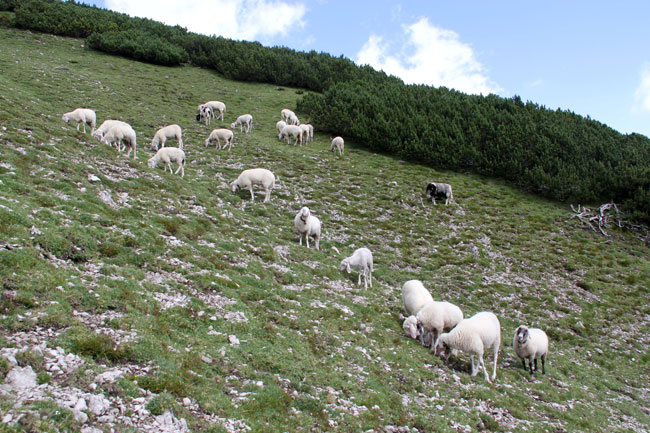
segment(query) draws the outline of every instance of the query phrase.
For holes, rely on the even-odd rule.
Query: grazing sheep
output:
[[[302,143],[303,132],[299,126],[291,125],[286,125],[281,131],[278,136],[278,139],[282,140],[283,138],[287,137],[287,142],[289,145],[292,137],[295,139],[294,146],[298,144],[298,142]]]
[[[545,359],[548,351],[549,343],[547,335],[543,330],[536,328],[531,328],[521,325],[516,329],[513,340],[513,348],[522,361],[524,369],[526,369],[526,358],[529,362],[530,375],[533,376],[533,371],[537,371],[537,359],[540,358],[542,363],[542,374],[545,374]],[[534,370],[533,368],[534,361]]]
[[[160,162],[166,164],[171,174],[172,172],[171,162],[175,162],[178,166],[177,170],[172,174],[176,174],[181,170],[181,177],[184,177],[185,155],[184,151],[178,148],[174,147],[168,147],[159,149],[156,154],[148,160],[148,167],[153,168]]]
[[[301,124],[299,126],[302,132],[302,141],[307,144],[311,141],[311,139],[310,130],[313,130],[313,128],[309,129],[312,126],[308,124]]]
[[[278,132],[278,134],[280,134],[282,130],[288,124],[283,120],[281,120],[276,123],[276,128]]]
[[[62,115],[62,120],[67,123],[71,121],[77,121],[77,126],[76,128],[78,132],[80,124],[83,124],[83,132],[86,133],[86,124],[91,125],[91,136],[95,130],[96,118],[96,113],[92,109],[82,108],[78,108]]]
[[[436,205],[435,199],[436,197],[441,198],[445,198],[445,204],[448,205],[450,201],[453,201],[453,194],[451,185],[444,183],[428,183],[426,187],[426,195],[431,197],[432,202]]]
[[[104,135],[112,126],[119,125],[128,125],[127,123],[119,120],[107,119],[96,129],[94,131],[92,134],[93,137],[101,141],[102,141]]]
[[[196,120],[199,122],[203,119],[205,119],[205,124],[207,127],[210,123],[210,118],[213,117],[213,111],[210,107],[204,106],[200,106],[199,112],[196,116]]]
[[[409,280],[403,285],[401,294],[404,307],[409,317],[403,322],[403,328],[407,336],[411,338],[418,338],[418,332],[417,319],[415,316],[425,305],[434,301],[430,293],[423,285],[421,281],[417,280]]]
[[[303,207],[294,218],[294,224],[296,232],[299,234],[300,241],[300,245],[302,245],[302,239],[304,234],[307,248],[309,248],[309,237],[314,237],[315,247],[319,251],[319,243],[321,235],[321,223],[319,219],[311,214],[309,207]]]
[[[233,129],[238,125],[240,126],[240,132],[243,132],[244,126],[246,129],[245,133],[248,133],[252,128],[252,123],[253,119],[252,115],[248,114],[245,114],[238,117],[235,122],[231,124],[230,128]]]
[[[219,150],[224,149],[227,147],[229,152],[231,150],[234,133],[228,129],[214,129],[209,136],[205,141],[205,147],[209,146],[212,141],[216,141],[216,146]],[[224,144],[222,148],[220,140],[224,140]]]
[[[298,118],[294,113],[290,113],[287,119],[287,124],[292,125],[296,125],[296,126],[300,125],[300,122]]]
[[[183,150],[182,132],[181,128],[178,124],[173,124],[162,128],[158,130],[154,136],[151,144],[152,150],[158,150],[160,146],[164,148],[166,140],[171,138],[175,138],[178,142],[178,147]]]
[[[337,151],[339,152],[339,156],[342,156],[344,152],[344,141],[342,137],[338,136],[333,138],[331,144],[330,151],[334,152]]]
[[[420,343],[424,345],[425,334],[431,334],[431,349],[435,351],[435,346],[439,337],[443,331],[448,331],[455,327],[460,322],[463,320],[463,314],[459,307],[451,303],[443,301],[442,302],[434,301],[428,303],[419,310],[416,315]]]
[[[254,169],[248,169],[243,171],[236,180],[230,184],[231,190],[233,193],[241,189],[247,188],[250,192],[251,196],[251,201],[254,201],[253,185],[261,185],[264,189],[266,194],[265,196],[264,203],[270,200],[271,191],[275,184],[275,176],[271,171],[261,168],[256,168]]]
[[[499,347],[501,339],[500,332],[500,324],[498,318],[492,312],[480,312],[469,318],[463,320],[448,333],[441,334],[435,347],[435,351],[436,355],[442,355],[445,360],[449,358],[451,350],[457,349],[471,355],[472,371],[471,375],[475,376],[481,367],[483,370],[487,381],[491,382],[484,364],[483,357],[484,351],[491,349],[494,351],[494,365],[492,379],[495,381]],[[477,365],[474,364],[474,355],[478,358]]]
[[[291,114],[295,116],[295,114],[292,110],[288,109],[282,109],[281,112],[281,119],[287,122]]]
[[[128,144],[129,149],[126,156],[129,157],[132,150],[134,154],[134,161],[136,158],[136,134],[132,127],[128,124],[121,122],[110,127],[104,135],[101,141],[107,144],[117,146],[118,150],[122,151],[126,146]]]
[[[211,116],[216,118],[220,117],[223,122],[224,118],[224,114],[226,110],[226,107],[224,103],[219,101],[209,101],[205,103],[198,106],[199,113],[203,107],[209,107],[211,110]],[[219,115],[214,114],[218,111]]]
[[[359,273],[358,282],[359,287],[361,284],[361,276],[363,273],[364,279],[364,286],[366,290],[368,287],[368,280],[370,280],[370,286],[372,289],[373,253],[367,248],[363,247],[354,251],[353,255],[342,260],[339,269],[341,271],[346,270],[351,274],[352,268],[356,268]]]

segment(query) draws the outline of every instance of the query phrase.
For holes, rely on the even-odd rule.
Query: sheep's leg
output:
[[[318,251],[319,249],[319,237],[315,238],[315,247]]]
[[[303,237],[302,233],[299,233],[299,243],[302,247],[302,237]]]
[[[534,358],[534,371],[537,371],[538,369],[537,362],[537,358]]]
[[[169,167],[170,174],[173,174],[173,171],[171,165],[171,161],[168,161],[167,164],[168,169]]]
[[[545,356],[547,355],[543,355],[542,357],[541,355],[542,370],[542,374],[545,375]]]
[[[472,355],[470,356],[471,362],[472,367],[471,376],[475,376],[477,374],[477,370],[475,366],[474,359],[474,355]]]
[[[251,196],[251,201],[254,201],[254,196],[252,184],[249,189]]]
[[[357,287],[358,285],[360,288],[361,282],[361,272],[359,272],[358,281]]]
[[[483,356],[481,355],[478,359],[479,362],[478,362],[480,369],[481,367],[483,371],[485,376],[486,381],[491,382],[484,364]]]
[[[496,374],[498,358],[499,346],[497,345],[494,350],[494,364],[493,369],[492,380],[493,382],[496,378]]]
[[[179,171],[183,168],[183,164],[181,163],[180,162],[177,169],[174,173],[174,174],[178,174]]]
[[[270,197],[271,191],[270,189],[266,189],[265,191],[266,193],[264,202],[266,202],[270,201]]]
[[[309,232],[307,232],[306,234],[305,232],[305,236],[306,244],[307,248],[309,248]]]

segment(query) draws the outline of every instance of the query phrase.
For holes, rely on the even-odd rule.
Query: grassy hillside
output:
[[[329,152],[329,137],[320,135],[307,147],[288,146],[276,140],[275,127],[281,108],[295,106],[300,90],[225,80],[212,72],[192,67],[163,68],[89,51],[82,41],[3,28],[0,37],[0,372],[7,384],[14,361],[35,371],[39,385],[28,397],[4,385],[0,390],[0,431],[157,431],[168,409],[167,424],[197,432],[257,431],[646,431],[650,422],[648,355],[650,265],[647,248],[627,234],[614,231],[609,239],[577,226],[565,206],[523,194],[502,183],[478,176],[436,171],[365,150],[361,143],[347,142],[344,158]],[[435,297],[459,304],[467,317],[484,309],[497,313],[502,325],[502,347],[496,384],[469,375],[469,357],[459,354],[445,363],[403,335],[400,287],[406,279],[422,279]],[[95,108],[99,122],[115,117],[130,123],[138,133],[138,159],[134,161],[61,121],[61,114],[81,106]],[[184,179],[146,166],[151,138],[159,126],[177,122],[183,128],[188,162]],[[513,331],[522,323],[544,328],[552,341],[546,375],[530,379],[511,349]],[[249,202],[247,192],[231,193],[226,186],[243,169],[258,166],[272,169],[280,179],[269,203]],[[371,248],[375,257],[374,287],[368,290],[355,287],[356,276],[338,272],[339,261],[361,245]],[[236,131],[233,151],[224,153],[202,145],[209,132],[248,112],[255,116],[254,130],[247,136]],[[293,231],[293,216],[305,204],[324,222],[320,252],[299,246]],[[425,183],[435,179],[453,184],[456,203],[446,207],[421,201]],[[194,120],[197,104],[214,98],[227,103],[226,121],[204,126]],[[80,407],[79,399],[104,401],[102,410]]]

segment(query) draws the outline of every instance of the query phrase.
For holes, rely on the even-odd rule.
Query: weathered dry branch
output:
[[[583,224],[589,227],[595,232],[599,232],[603,235],[609,237],[609,234],[603,229],[610,228],[612,223],[620,228],[627,229],[633,232],[635,237],[643,242],[647,245],[650,245],[650,232],[646,226],[627,223],[622,219],[622,215],[615,203],[611,202],[602,205],[596,210],[591,209],[578,204],[577,209],[572,203],[570,206],[573,213],[572,218],[576,218]]]

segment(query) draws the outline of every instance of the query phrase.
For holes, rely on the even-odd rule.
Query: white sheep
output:
[[[229,152],[231,150],[234,133],[228,129],[214,129],[205,141],[205,147],[209,146],[212,141],[216,141],[216,147],[221,150],[227,147]],[[224,144],[222,147],[220,140],[224,140]]]
[[[281,110],[281,119],[285,121],[286,121],[289,119],[290,115],[294,115],[295,117],[295,113],[291,110],[286,108]]]
[[[76,128],[78,132],[80,124],[84,125],[83,126],[83,132],[86,133],[86,124],[91,125],[91,135],[95,132],[96,118],[96,113],[92,109],[82,108],[78,108],[62,115],[62,120],[67,123],[71,121],[77,121],[77,126]]]
[[[333,138],[331,144],[330,151],[334,152],[337,151],[339,152],[339,156],[342,156],[344,152],[344,141],[342,137],[338,136]]]
[[[254,201],[253,185],[261,185],[265,191],[265,196],[264,203],[270,200],[271,191],[275,184],[275,175],[269,170],[261,168],[256,168],[254,169],[248,169],[243,171],[236,180],[230,184],[231,190],[233,193],[241,189],[247,188],[250,192],[251,196],[251,201]]]
[[[499,347],[501,339],[500,330],[500,324],[496,315],[491,312],[480,312],[469,318],[463,320],[448,333],[444,333],[439,336],[435,351],[436,355],[442,355],[444,359],[448,359],[451,351],[456,349],[466,353],[470,354],[472,366],[472,376],[476,375],[481,367],[488,382],[491,382],[484,364],[483,355],[486,350],[492,349],[494,353],[494,365],[492,379],[495,381]],[[474,355],[478,358],[477,365],[474,364]]]
[[[184,177],[185,155],[184,150],[174,147],[168,147],[159,149],[156,154],[148,160],[148,168],[154,168],[159,162],[163,162],[169,169],[170,173],[172,173],[171,161],[178,165],[177,170],[172,174],[176,174],[181,170],[181,177]]]
[[[314,129],[312,127],[310,130],[311,125],[307,124],[300,124],[299,126],[302,132],[302,141],[308,144],[311,140],[310,136],[311,138],[310,131]]]
[[[132,127],[128,124],[122,122],[117,124],[112,125],[103,136],[102,140],[105,144],[116,145],[119,151],[123,150],[122,146],[126,146],[128,144],[129,149],[126,156],[129,157],[132,150],[134,154],[134,161],[136,158],[136,134]]]
[[[448,205],[450,201],[453,201],[453,193],[451,185],[444,183],[432,183],[427,184],[425,191],[426,195],[430,196],[432,201],[434,205],[436,204],[435,199],[436,197],[441,198],[445,198],[445,204]]]
[[[420,342],[423,346],[426,334],[431,334],[431,349],[435,351],[435,346],[439,337],[443,331],[448,331],[455,327],[460,322],[464,319],[463,314],[459,307],[451,303],[444,301],[434,301],[426,304],[417,312],[416,317]]]
[[[240,132],[243,132],[245,126],[246,130],[246,134],[247,133],[252,129],[252,123],[253,119],[252,115],[248,114],[245,114],[238,117],[235,122],[231,124],[230,128],[233,129],[238,125],[240,126]]]
[[[522,361],[524,369],[526,369],[526,358],[529,362],[530,375],[533,376],[533,371],[537,369],[537,359],[540,358],[542,365],[542,374],[545,374],[545,359],[548,351],[549,343],[548,337],[543,330],[536,328],[531,328],[521,325],[516,329],[513,341],[513,347],[517,355]],[[533,368],[534,361],[534,370]]]
[[[286,125],[281,131],[278,136],[278,139],[282,140],[283,138],[287,138],[287,142],[289,145],[292,137],[295,139],[294,146],[298,144],[298,142],[302,143],[303,132],[299,126],[291,125]]]
[[[296,113],[290,113],[287,119],[287,124],[292,125],[300,125],[300,122],[298,118],[295,114]]]
[[[224,114],[226,110],[226,107],[224,103],[220,101],[209,101],[205,103],[198,106],[199,113],[203,107],[209,107],[211,110],[211,116],[216,118],[220,117],[223,122],[224,118]],[[216,115],[216,112],[219,112],[219,115]]]
[[[213,111],[210,107],[202,105],[201,105],[199,109],[199,112],[196,117],[196,120],[200,122],[203,119],[205,119],[205,124],[207,127],[210,123],[210,120],[213,115]]]
[[[417,318],[415,316],[425,305],[434,301],[430,293],[423,285],[421,281],[417,280],[409,280],[403,284],[401,294],[404,308],[409,316],[403,323],[403,328],[407,336],[411,338],[418,338]]]
[[[112,126],[120,124],[123,125],[128,125],[127,123],[119,120],[107,119],[97,128],[96,128],[92,134],[93,137],[101,141],[102,141],[104,135]]]
[[[321,236],[321,223],[319,219],[313,215],[308,207],[303,207],[294,218],[294,227],[300,238],[300,245],[302,245],[302,239],[304,234],[307,248],[309,248],[309,238],[314,237],[315,248],[319,251],[319,244]]]
[[[175,138],[178,142],[178,147],[183,150],[182,132],[181,127],[176,124],[172,124],[159,129],[155,134],[152,140],[151,146],[153,150],[157,150],[161,147],[165,148],[165,143],[167,139]]]
[[[276,123],[276,127],[278,134],[280,134],[282,130],[288,124],[283,120],[281,120]]]
[[[358,282],[359,287],[361,284],[361,276],[363,273],[364,279],[364,288],[368,289],[368,279],[370,282],[370,286],[372,289],[373,253],[367,248],[363,247],[354,251],[353,255],[342,260],[339,269],[341,271],[346,270],[351,274],[352,268],[356,268],[359,273]]]

